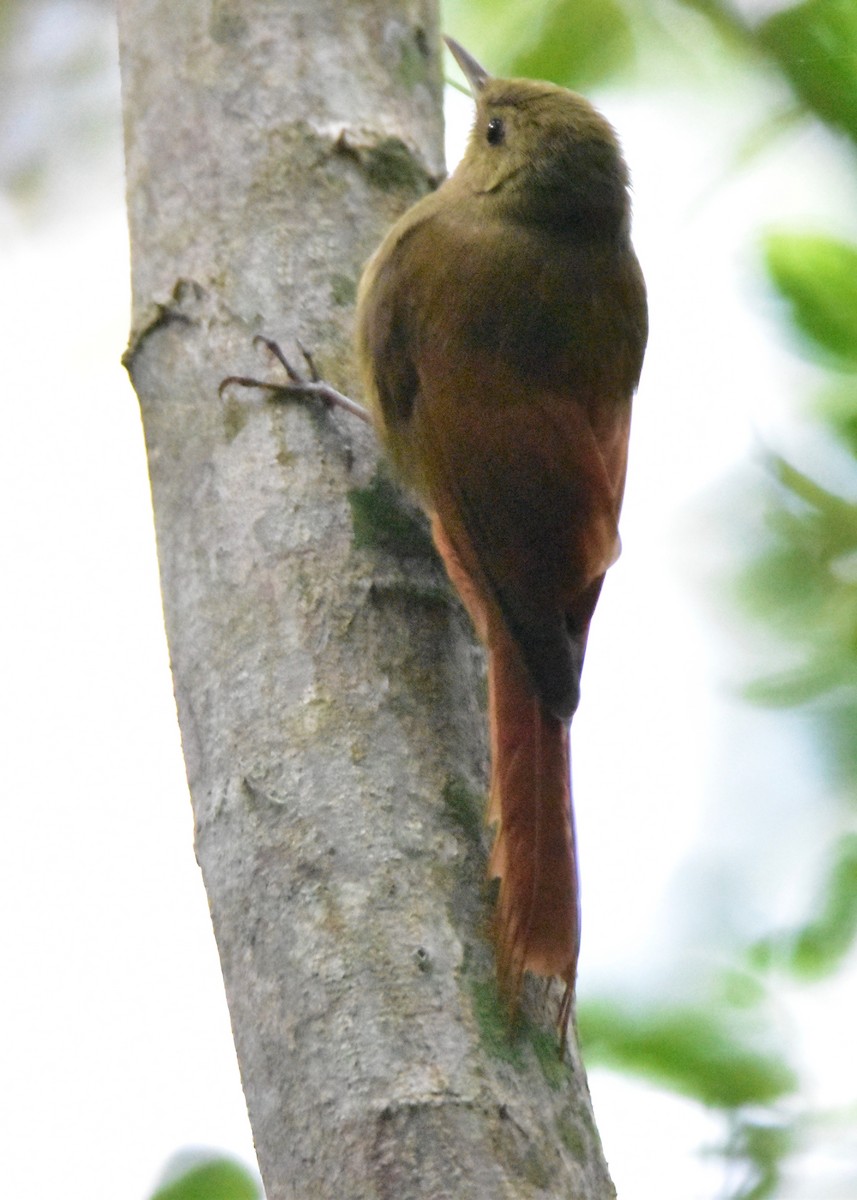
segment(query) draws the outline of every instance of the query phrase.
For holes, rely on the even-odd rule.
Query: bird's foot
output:
[[[297,345],[306,365],[306,374],[301,373],[292,365],[276,342],[258,334],[253,340],[255,345],[263,344],[283,367],[287,377],[286,381],[259,380],[253,377],[238,375],[227,376],[220,383],[218,390],[220,397],[229,386],[265,389],[276,395],[307,395],[317,397],[330,408],[339,407],[371,425],[371,416],[366,408],[338,391],[319,377],[312,354],[298,341]]]

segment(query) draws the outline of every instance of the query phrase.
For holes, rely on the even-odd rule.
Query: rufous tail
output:
[[[571,797],[568,725],[548,711],[537,697],[519,651],[495,606],[489,601],[436,516],[433,520],[433,535],[448,572],[489,652],[489,707],[491,746],[491,785],[487,818],[497,829],[488,874],[500,879],[495,925],[499,986],[512,1007],[518,1002],[524,971],[564,980],[566,986],[558,1020],[563,1051],[574,989],[579,945],[579,911],[575,837]]]
[[[574,986],[579,945],[579,910],[574,825],[572,815],[568,726],[547,710],[535,694],[517,647],[503,626],[493,621],[489,634],[489,706],[492,764],[488,818],[497,828],[488,874],[500,880],[496,917],[498,976],[501,989],[513,1004],[517,1000],[524,971],[562,979],[567,986],[559,1023],[564,1038]]]

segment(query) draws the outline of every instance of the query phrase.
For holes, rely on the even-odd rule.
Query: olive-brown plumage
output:
[[[548,83],[490,78],[460,47],[450,44],[475,89],[477,112],[466,154],[451,178],[400,218],[367,266],[358,296],[358,349],[373,420],[390,459],[432,515],[435,542],[489,652],[492,776],[489,817],[498,827],[489,870],[501,880],[496,916],[499,981],[514,1000],[525,970],[565,980],[564,1023],[575,978],[579,926],[567,726],[576,708],[588,628],[606,570],[619,555],[618,521],[625,479],[632,395],[639,379],[646,337],[646,289],[629,238],[628,174],[612,129],[584,98]]]

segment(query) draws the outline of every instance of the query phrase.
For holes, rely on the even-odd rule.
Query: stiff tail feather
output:
[[[494,628],[489,635],[489,708],[491,731],[492,773],[488,820],[497,826],[489,867],[489,874],[500,879],[496,918],[498,974],[501,989],[513,1004],[517,1001],[524,971],[564,980],[566,987],[560,1013],[560,1031],[564,1043],[574,987],[579,944],[579,909],[575,841],[571,796],[568,725],[548,711],[535,694],[517,647],[503,627]]]
[[[518,1002],[524,971],[564,980],[566,986],[558,1021],[563,1052],[575,983],[579,943],[579,906],[574,823],[572,814],[568,725],[546,709],[535,693],[519,651],[498,612],[490,607],[436,515],[433,520],[433,535],[450,576],[489,652],[489,712],[491,736],[491,784],[487,820],[497,826],[488,875],[500,878],[495,927],[499,985],[512,1007]]]

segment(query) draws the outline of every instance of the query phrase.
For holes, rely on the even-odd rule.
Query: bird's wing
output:
[[[430,464],[429,490],[440,521],[464,563],[486,586],[523,654],[540,696],[559,715],[570,716],[576,704],[586,635],[603,576],[619,554],[618,519],[624,475],[624,455],[615,456],[613,473],[584,407],[575,399],[529,384],[486,358],[484,366],[471,359],[465,396],[457,395],[452,381],[433,364],[421,364],[420,383],[413,419],[413,434],[422,444],[422,458]],[[607,442],[625,441],[630,412],[628,403],[618,404]]]
[[[361,307],[359,340],[379,432],[400,473],[438,516],[463,565],[497,608],[521,649],[542,700],[558,715],[569,717],[576,704],[586,634],[604,573],[620,552],[617,525],[624,484],[631,395],[639,370],[645,331],[626,324],[642,285],[633,255],[618,264],[615,285],[602,288],[602,260],[573,246],[554,260],[523,234],[511,240],[504,262],[470,228],[443,225],[427,204],[427,219],[415,221],[390,252],[379,256]],[[578,295],[594,299],[578,305]]]

